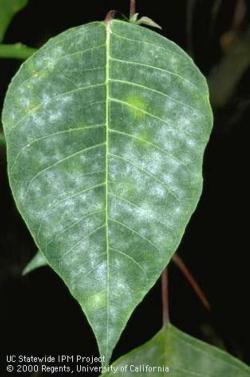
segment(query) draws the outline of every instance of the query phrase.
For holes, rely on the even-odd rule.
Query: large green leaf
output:
[[[139,377],[146,374],[161,377],[167,376],[176,377],[250,377],[250,368],[238,360],[223,351],[198,340],[182,332],[171,325],[169,326],[161,330],[157,335],[144,345],[123,356],[114,363],[109,371],[102,375],[106,377],[115,375],[118,377],[135,375]]]
[[[188,56],[172,42],[145,28],[120,21],[110,23],[96,22],[70,30],[49,41],[42,49],[25,62],[11,84],[5,102],[3,120],[7,146],[9,178],[15,201],[38,247],[44,254],[49,264],[61,277],[84,311],[95,333],[101,354],[105,355],[108,361],[115,345],[132,312],[155,282],[175,251],[181,239],[188,221],[197,204],[202,188],[202,162],[204,150],[211,132],[212,120],[206,81]]]
[[[15,15],[18,12],[27,5],[28,1],[29,0],[0,0],[0,42],[2,41],[5,33],[12,19]]]

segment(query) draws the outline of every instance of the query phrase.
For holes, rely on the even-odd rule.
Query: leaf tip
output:
[[[141,17],[137,22],[138,25],[145,25],[162,30],[162,27],[150,18],[148,17]]]

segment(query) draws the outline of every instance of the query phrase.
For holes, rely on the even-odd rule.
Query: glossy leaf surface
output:
[[[3,120],[7,144],[8,166],[11,187],[18,207],[39,248],[44,254],[50,266],[59,274],[83,309],[95,333],[101,354],[105,355],[108,361],[115,345],[132,312],[155,282],[175,251],[181,239],[188,221],[197,204],[202,188],[202,158],[213,125],[206,82],[189,57],[177,46],[154,32],[138,26],[119,21],[108,23],[97,22],[72,29],[51,40],[37,53],[25,62],[11,84],[5,102]]]
[[[238,360],[223,351],[198,340],[182,332],[171,325],[161,331],[147,343],[117,360],[113,365],[113,370],[117,373],[104,373],[103,376],[130,376],[135,375],[139,377],[144,375],[163,377],[167,376],[176,377],[249,377],[250,373],[250,368]]]

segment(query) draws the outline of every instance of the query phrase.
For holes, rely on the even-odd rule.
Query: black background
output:
[[[249,250],[248,211],[246,206],[248,199],[247,177],[249,173],[249,139],[246,132],[249,127],[250,108],[246,109],[237,122],[232,124],[231,120],[242,100],[249,100],[250,84],[250,71],[244,75],[231,101],[221,111],[215,111],[215,126],[206,152],[204,166],[204,191],[196,212],[193,216],[178,251],[208,295],[212,308],[211,314],[205,311],[181,274],[174,265],[170,264],[170,309],[172,322],[181,329],[208,342],[223,343],[227,350],[250,364],[249,297]],[[0,331],[2,356],[8,353],[54,354],[63,353],[98,354],[93,334],[78,305],[70,296],[67,289],[55,274],[46,267],[21,278],[21,271],[30,258],[34,255],[36,248],[14,204],[7,181],[5,151],[2,149],[0,167],[0,214],[1,218],[0,251]],[[30,46],[39,47],[50,37],[68,28],[94,20],[102,20],[109,9],[116,9],[128,15],[128,0],[121,1],[77,0],[66,1],[50,0],[31,0],[30,5],[17,15],[10,27],[5,39],[6,43],[21,41]],[[195,13],[194,41],[196,62],[206,76],[222,55],[219,40],[220,36],[230,28],[235,1],[226,0],[223,4],[212,35],[208,33],[211,17],[211,1],[199,1]],[[160,283],[158,282],[132,316],[113,355],[113,359],[141,344],[152,337],[161,328],[161,300]],[[149,16],[163,27],[162,33],[186,49],[186,4],[185,0],[165,1],[152,1],[138,0],[138,11],[142,14]],[[0,107],[9,81],[21,63],[13,60],[0,60]]]

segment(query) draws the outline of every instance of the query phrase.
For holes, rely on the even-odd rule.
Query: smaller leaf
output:
[[[162,29],[162,27],[150,18],[148,17],[141,17],[136,23],[139,25],[145,25],[155,28]]]
[[[2,41],[5,33],[12,19],[15,15],[18,12],[22,9],[28,4],[28,0],[0,0],[0,42]]]
[[[104,375],[106,377],[116,375],[117,377],[122,376],[128,376],[136,374],[137,377],[147,375],[162,377],[168,375],[172,377],[239,377],[250,377],[250,368],[235,358],[223,351],[198,340],[182,332],[170,324],[168,327],[164,328],[154,337],[148,342],[117,360]]]
[[[29,263],[27,264],[22,273],[23,276],[26,275],[31,272],[38,268],[49,265],[48,264],[47,261],[44,255],[39,251],[38,251],[35,256],[31,259]]]
[[[136,13],[132,16],[131,16],[129,21],[132,23],[137,23],[138,18],[139,14],[140,13]]]

